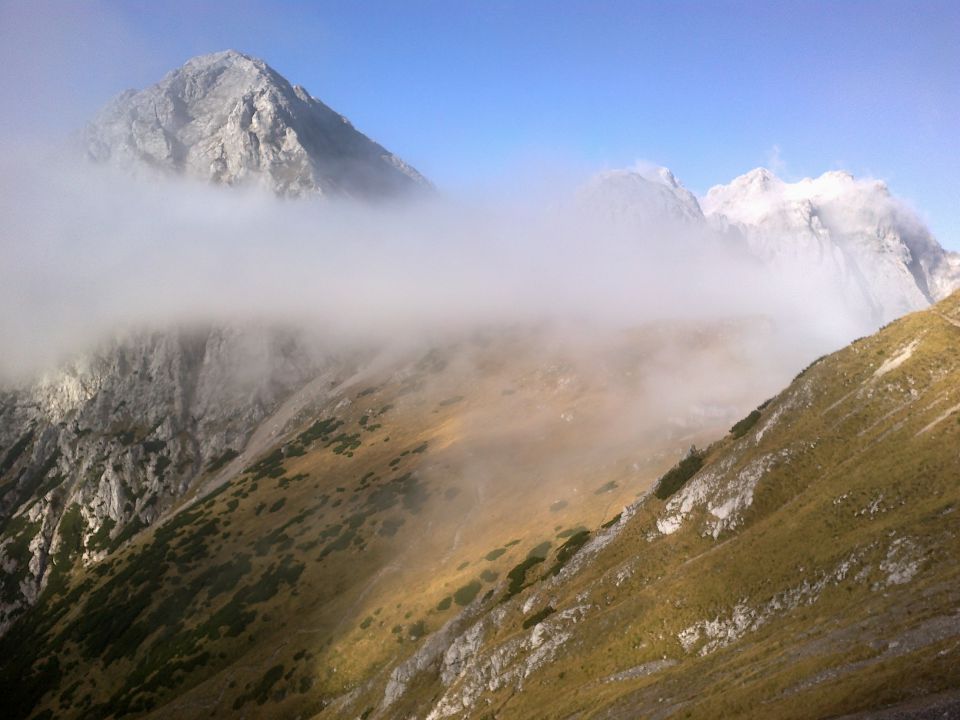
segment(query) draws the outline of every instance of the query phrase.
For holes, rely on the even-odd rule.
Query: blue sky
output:
[[[697,193],[759,165],[767,165],[789,180],[838,168],[883,179],[918,208],[944,245],[960,250],[960,3],[936,2],[497,2],[411,2],[174,2],[5,3],[0,6],[0,93],[30,85],[36,89],[3,122],[33,130],[79,123],[120,88],[145,86],[192,55],[230,47],[262,57],[293,82],[301,84],[451,193],[514,187],[554,178],[570,183],[597,170],[645,161],[668,166]]]

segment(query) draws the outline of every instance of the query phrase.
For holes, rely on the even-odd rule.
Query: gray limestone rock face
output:
[[[405,162],[354,128],[348,120],[298,86],[294,86],[261,60],[230,50],[194,58],[166,75],[160,82],[141,91],[127,90],[107,105],[81,135],[87,157],[141,171],[179,174],[218,184],[263,186],[282,196],[325,195],[367,200],[394,198],[431,187],[427,180]]]
[[[40,593],[62,564],[93,561],[114,550],[138,530],[155,522],[222,459],[243,451],[254,430],[293,393],[325,371],[337,366],[339,360],[316,349],[297,332],[273,327],[212,326],[126,333],[31,383],[0,393],[0,634]],[[78,549],[72,557],[56,551],[69,539]]]

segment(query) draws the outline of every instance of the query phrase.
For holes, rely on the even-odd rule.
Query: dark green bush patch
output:
[[[487,553],[484,557],[486,561],[493,561],[495,560],[507,552],[506,548],[497,548]]]
[[[67,509],[62,518],[58,529],[60,537],[60,543],[58,549],[53,555],[47,585],[47,592],[55,594],[62,593],[66,588],[67,576],[76,558],[83,551],[83,534],[86,527],[78,504],[74,503]]]
[[[409,626],[408,630],[408,634],[411,640],[416,640],[427,634],[427,630],[425,621],[421,619]]]
[[[451,605],[453,600],[452,596],[446,596],[437,603],[436,610],[440,611],[444,611],[448,609]]]
[[[552,545],[551,541],[544,541],[530,550],[527,557],[537,557],[542,560],[546,558]]]
[[[591,533],[586,529],[582,529],[575,533],[562,545],[557,549],[555,557],[555,562],[550,572],[554,575],[558,574],[567,561],[586,543],[589,538]]]
[[[664,500],[668,498],[676,492],[703,467],[705,454],[692,446],[689,453],[676,465],[659,479],[654,493],[657,498]]]
[[[490,569],[486,569],[481,572],[480,578],[485,582],[493,582],[497,579],[499,575],[497,572]]]
[[[465,606],[472,602],[479,592],[482,586],[479,581],[473,580],[455,591],[453,598],[456,603],[461,606]]]
[[[296,444],[306,447],[318,439],[326,443],[334,432],[343,425],[343,422],[335,418],[326,418],[315,422],[297,437]]]
[[[239,456],[238,452],[232,448],[228,448],[219,456],[213,459],[207,466],[207,472],[213,473],[224,467],[227,463]]]
[[[612,519],[601,525],[601,529],[608,529],[612,527],[618,523],[622,517],[622,513],[618,513],[617,515],[612,518]]]
[[[501,601],[502,603],[520,592],[529,585],[526,581],[527,573],[534,567],[539,564],[544,562],[544,558],[535,556],[529,556],[509,571],[507,576],[509,581],[506,593]]]
[[[357,449],[361,446],[360,433],[354,433],[352,434],[342,433],[326,442],[326,447],[332,447],[334,453],[353,457],[353,451]]]
[[[255,464],[247,468],[243,473],[252,475],[254,480],[258,480],[267,477],[276,478],[281,476],[286,473],[282,464],[284,457],[282,449],[277,448]]]
[[[91,550],[95,551],[108,550],[110,543],[110,534],[116,524],[111,517],[105,517],[100,527],[89,539],[88,546]]]
[[[258,684],[248,692],[237,697],[233,704],[233,709],[239,709],[249,701],[255,700],[258,705],[265,704],[273,687],[284,676],[284,666],[281,664],[272,667],[262,676]]]
[[[154,463],[154,471],[159,478],[163,479],[165,475],[166,470],[172,462],[168,456],[164,455],[158,455]]]
[[[141,446],[146,454],[155,454],[161,452],[166,446],[166,442],[162,440],[146,440],[141,443]]]
[[[549,605],[523,621],[522,626],[525,630],[538,624],[550,615],[556,612],[555,608]]]
[[[761,413],[760,409],[755,409],[746,416],[731,427],[730,433],[735,439],[743,437],[752,427],[754,427],[761,417]]]

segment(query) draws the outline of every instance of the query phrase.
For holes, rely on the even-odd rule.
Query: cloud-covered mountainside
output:
[[[259,183],[282,195],[292,196],[316,194],[368,198],[392,197],[430,185],[415,169],[358,131],[347,120],[307,92],[304,87],[291,84],[262,61],[232,50],[193,58],[144,91],[126,90],[106,107],[82,135],[88,155],[95,160],[144,166],[226,184]]]
[[[664,168],[640,171],[616,171],[600,174],[584,191],[590,205],[604,209],[612,216],[648,230],[668,225],[681,226],[692,232],[738,248],[757,259],[769,275],[807,284],[806,293],[818,287],[837,296],[839,308],[877,326],[944,297],[960,285],[960,257],[943,249],[913,210],[893,196],[883,181],[859,180],[845,172],[828,172],[817,178],[787,183],[761,167],[711,190],[700,202]]]
[[[194,58],[149,89],[120,95],[82,134],[84,161],[33,153],[2,155],[0,188],[6,255],[0,267],[0,604],[0,688],[11,717],[196,717],[443,718],[751,716],[805,718],[863,710],[956,686],[956,587],[953,575],[933,572],[955,542],[956,429],[956,296],[816,364],[701,451],[816,356],[948,294],[960,282],[960,263],[883,184],[836,172],[790,184],[758,169],[698,199],[664,168],[605,172],[551,203],[468,201],[409,191],[430,187],[415,171],[256,58],[228,52]],[[894,676],[904,679],[899,692],[882,691]]]
[[[109,396],[80,403],[85,409],[17,441],[3,459],[5,484],[24,472],[48,487],[4,527],[5,572],[32,583],[33,553],[56,527],[55,542],[39,558],[50,567],[45,589],[0,642],[0,685],[10,718],[152,717],[467,718],[785,718],[952,718],[960,707],[957,540],[960,299],[956,295],[815,363],[778,394],[706,443],[703,419],[654,400],[665,387],[704,398],[736,377],[751,354],[731,354],[745,328],[652,327],[584,357],[528,332],[479,334],[451,346],[361,367],[337,361],[267,415],[246,443],[234,430],[251,418],[210,416],[205,365],[222,338],[200,335],[182,346],[195,360],[181,371],[177,387],[198,386],[187,413],[156,426],[103,429],[100,418],[115,409]],[[100,525],[72,489],[95,486],[96,475],[124,505],[164,510],[152,527]],[[176,354],[163,351],[160,363],[136,356],[120,360],[125,383],[162,383]],[[150,494],[159,477],[177,478],[185,461],[194,479],[184,500]],[[80,481],[59,478],[75,447],[101,458]],[[197,430],[218,434],[222,443],[189,448]],[[643,425],[629,415],[639,407],[657,408]]]

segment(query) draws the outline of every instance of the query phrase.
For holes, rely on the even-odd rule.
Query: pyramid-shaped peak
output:
[[[414,169],[354,128],[347,119],[310,95],[302,86],[294,86],[262,60],[232,49],[192,58],[151,87],[122,94],[106,107],[85,132],[86,152],[91,159],[191,176],[220,184],[261,184],[281,195],[344,195],[356,198],[383,198],[430,186]]]

